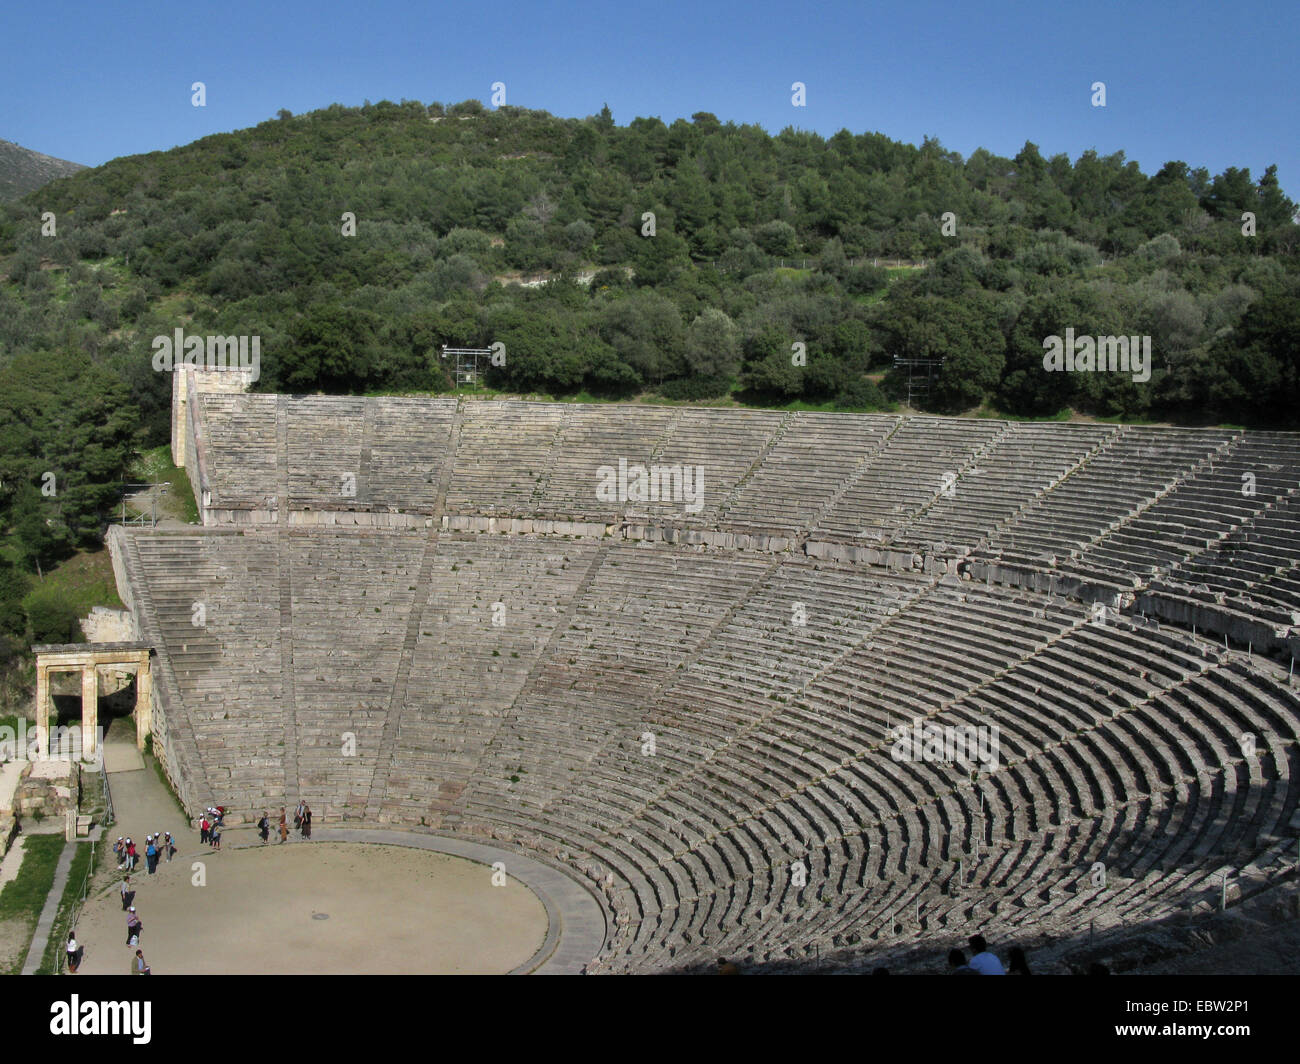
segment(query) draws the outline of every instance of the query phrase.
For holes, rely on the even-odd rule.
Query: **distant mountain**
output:
[[[0,140],[0,202],[14,200],[43,186],[54,179],[70,175],[87,168],[80,164],[48,156],[5,140]]]

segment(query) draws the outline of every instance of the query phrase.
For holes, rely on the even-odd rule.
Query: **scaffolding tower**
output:
[[[924,358],[911,358],[895,355],[893,364],[895,369],[907,368],[907,395],[906,404],[909,409],[913,408],[913,397],[928,397],[930,393],[935,376],[944,364],[944,357]]]
[[[476,387],[479,383],[480,359],[491,360],[492,349],[452,348],[444,344],[441,348],[441,359],[446,360],[452,357],[456,359],[455,370],[455,382],[457,386],[467,385]]]

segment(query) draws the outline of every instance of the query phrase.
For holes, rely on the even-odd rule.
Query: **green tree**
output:
[[[369,312],[333,303],[312,305],[292,330],[293,344],[279,358],[279,374],[284,386],[299,392],[321,390],[346,393],[361,390],[372,377],[376,359],[374,345],[379,323],[377,317]]]
[[[29,625],[30,639],[35,644],[63,644],[85,642],[85,637],[81,630],[76,609],[60,594],[50,589],[38,588],[27,596],[24,603]]]
[[[739,331],[730,317],[724,311],[709,307],[692,321],[687,331],[684,347],[685,360],[693,376],[711,379],[730,379],[739,369],[741,352]]]

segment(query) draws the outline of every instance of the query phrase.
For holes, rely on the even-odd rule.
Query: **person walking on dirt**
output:
[[[135,946],[139,944],[140,936],[142,932],[142,923],[137,915],[135,907],[130,906],[127,922],[128,937],[126,943],[129,946]]]

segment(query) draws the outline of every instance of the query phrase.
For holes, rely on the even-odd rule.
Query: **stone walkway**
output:
[[[23,859],[23,850],[25,841],[28,836],[19,833],[14,839],[9,850],[0,861],[0,891],[9,882],[16,878]]]

